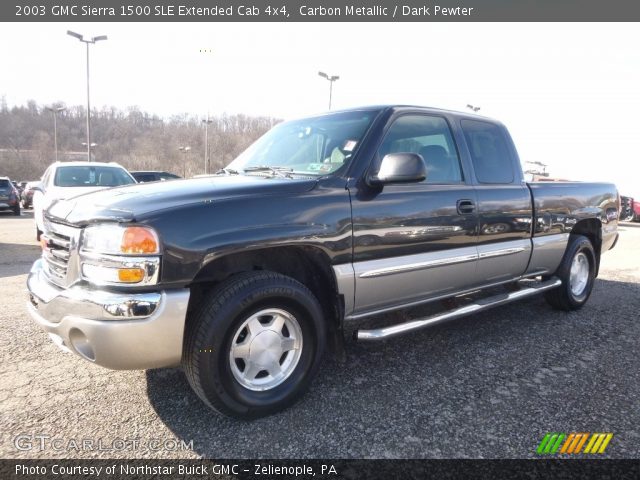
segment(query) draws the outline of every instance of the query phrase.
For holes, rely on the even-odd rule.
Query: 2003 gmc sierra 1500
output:
[[[543,292],[552,307],[571,311],[582,307],[590,295],[602,255],[617,242],[619,200],[615,185],[604,183],[524,183],[516,148],[503,124],[479,116],[420,107],[386,106],[349,110],[283,123],[272,129],[217,175],[206,178],[120,187],[55,202],[45,214],[42,258],[35,262],[28,279],[30,313],[60,347],[97,364],[114,369],[143,369],[182,365],[195,392],[210,407],[235,417],[254,418],[280,410],[303,395],[317,371],[327,342],[341,348],[344,324],[382,313],[446,299],[447,309],[426,317],[374,329],[354,331],[357,340],[382,339]],[[460,300],[463,295],[490,289],[482,298]]]

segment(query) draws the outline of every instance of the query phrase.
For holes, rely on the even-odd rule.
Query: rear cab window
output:
[[[481,183],[494,184],[509,184],[513,183],[515,175],[513,162],[504,133],[498,125],[489,122],[463,119],[460,124],[470,153],[477,180]]]

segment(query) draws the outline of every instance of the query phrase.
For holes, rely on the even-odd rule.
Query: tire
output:
[[[589,239],[581,235],[571,235],[565,254],[555,275],[563,281],[561,286],[545,293],[546,300],[553,308],[567,311],[578,310],[586,303],[592,291],[595,279],[596,259],[595,251]]]
[[[13,212],[15,216],[19,216],[21,215],[21,211],[20,206],[18,203],[13,209]]]
[[[326,342],[326,331],[321,308],[316,298],[305,286],[293,279],[273,272],[248,272],[233,276],[216,287],[192,322],[187,325],[182,363],[190,385],[203,402],[216,411],[235,418],[251,419],[273,414],[291,405],[304,394],[318,370]]]

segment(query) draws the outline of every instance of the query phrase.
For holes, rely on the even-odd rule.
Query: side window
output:
[[[469,148],[477,180],[482,183],[505,184],[513,183],[514,178],[513,164],[503,132],[499,126],[487,122],[472,120],[462,120],[461,124],[467,144]]]
[[[423,183],[436,184],[458,183],[462,181],[462,176],[459,158],[449,127],[445,119],[441,117],[414,114],[416,115],[403,115],[394,121],[378,151],[378,157],[380,161],[387,153],[416,153],[422,156],[427,168],[427,177]]]

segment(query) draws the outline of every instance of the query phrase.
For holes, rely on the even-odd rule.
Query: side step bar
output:
[[[478,300],[473,303],[439,314],[377,329],[365,330],[356,330],[354,333],[354,339],[358,341],[372,341],[386,339],[438,324],[447,321],[455,319],[535,295],[557,287],[561,285],[562,281],[554,276],[550,279],[516,291],[496,295]]]

